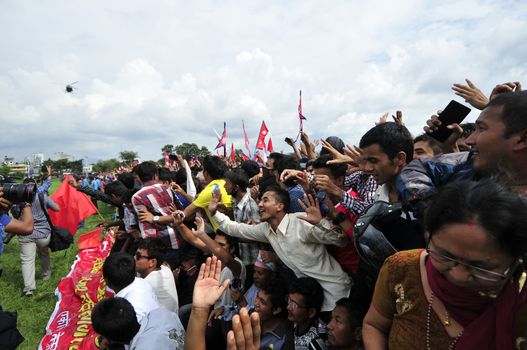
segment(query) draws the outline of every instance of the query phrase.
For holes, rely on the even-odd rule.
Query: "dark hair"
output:
[[[312,165],[314,169],[327,168],[330,170],[333,177],[336,178],[342,177],[346,176],[347,166],[346,164],[328,164],[327,162],[331,160],[332,160],[332,156],[328,154],[324,154],[326,155],[322,155],[313,161]]]
[[[243,162],[240,166],[246,173],[249,178],[251,178],[259,174],[260,172],[260,168],[257,162],[256,162],[252,160],[248,160]]]
[[[210,177],[214,180],[219,179],[223,179],[226,171],[227,171],[227,166],[219,157],[215,156],[207,155],[203,161],[203,170],[207,172]]]
[[[345,144],[343,140],[336,136],[331,136],[325,139],[325,141],[329,143],[332,146],[338,151],[341,153],[344,153]],[[329,150],[328,150],[324,147],[323,146],[320,152],[320,156],[328,154],[330,154]]]
[[[518,92],[512,92],[500,94],[489,102],[487,107],[498,107],[502,106],[503,108],[501,115],[501,119],[505,125],[505,132],[504,137],[508,138],[513,134],[527,129],[527,91],[520,91]]]
[[[366,307],[361,303],[357,302],[350,298],[340,298],[336,303],[336,307],[338,306],[344,308],[347,314],[351,329],[353,330],[359,327],[361,327],[366,313]]]
[[[284,155],[280,160],[274,162],[274,167],[277,175],[280,176],[283,171],[287,169],[291,169],[300,170],[300,165],[297,159],[291,156]],[[283,183],[288,187],[291,187],[296,185],[296,183],[292,178],[287,180]]]
[[[170,183],[172,179],[172,175],[170,170],[166,168],[159,168],[158,172],[159,176],[159,180],[162,182],[168,182]]]
[[[230,248],[234,250],[234,254],[233,259],[234,257],[234,256],[238,256],[239,254],[238,244],[239,242],[237,238],[232,236],[228,235],[222,231],[218,229],[215,234],[218,236],[220,236],[225,237],[228,244],[229,244]],[[230,250],[229,253],[231,253]]]
[[[127,192],[130,190],[120,181],[114,181],[107,184],[104,189],[104,193],[107,195],[113,195],[121,197]]]
[[[363,135],[360,141],[359,147],[364,148],[377,143],[385,154],[386,153],[390,159],[394,159],[400,151],[406,153],[406,162],[409,163],[413,158],[413,138],[411,134],[405,126],[402,126],[394,122],[385,122],[387,123],[379,124],[371,129]]]
[[[323,289],[322,288],[318,281],[313,278],[309,277],[302,277],[299,278],[291,284],[289,290],[289,294],[299,294],[303,296],[304,301],[306,308],[315,308],[317,316],[320,313],[324,299]]]
[[[165,246],[160,238],[148,238],[144,239],[141,239],[136,249],[144,249],[147,253],[148,256],[152,259],[156,259],[156,268],[160,268],[164,260]]]
[[[244,193],[249,186],[249,179],[247,175],[243,169],[238,168],[227,172],[225,175],[225,179],[227,179],[233,183],[233,184],[238,186]]]
[[[273,152],[269,154],[268,159],[273,159],[274,163],[275,163],[274,166],[276,169],[276,163],[281,160],[284,156],[282,153],[274,152]]]
[[[111,253],[106,259],[103,265],[103,275],[106,280],[109,287],[117,291],[118,291],[133,283],[136,275],[135,265],[135,261],[133,257],[127,253],[123,252],[117,252],[115,253]]]
[[[178,185],[186,187],[187,175],[186,171],[184,168],[180,168],[180,169],[174,172],[172,172],[172,180],[178,184]]]
[[[461,136],[459,137],[467,139],[475,130],[475,123],[469,122],[461,124],[460,125],[460,126],[463,130],[463,132]]]
[[[158,168],[156,164],[152,161],[145,161],[147,162],[140,163],[135,169],[135,173],[139,178],[142,182],[145,182],[153,180],[156,174],[158,174]]]
[[[470,221],[475,221],[494,237],[501,248],[513,257],[524,257],[527,252],[527,202],[516,193],[506,188],[502,185],[492,180],[487,179],[477,182],[462,181],[446,185],[440,191],[432,200],[425,212],[425,226],[431,236],[447,224],[464,223]]]
[[[288,292],[283,281],[278,278],[274,278],[260,288],[260,291],[263,291],[269,298],[273,308],[281,308],[281,312],[277,316],[281,318],[285,318],[287,314],[287,296]]]
[[[438,155],[443,153],[443,152],[438,141],[430,136],[426,134],[422,134],[418,136],[413,140],[414,144],[418,142],[424,142],[428,144],[428,145],[432,150],[434,155]]]
[[[138,323],[136,313],[131,303],[126,299],[119,297],[110,297],[102,300],[95,305],[91,314],[91,318],[93,329],[99,334],[111,341],[125,344],[129,344],[134,337],[138,332],[140,328],[140,324]]]
[[[117,180],[121,182],[129,189],[133,189],[135,185],[135,180],[133,174],[129,172],[125,172],[123,173],[122,173],[117,176]]]
[[[276,201],[277,202],[283,204],[284,208],[284,212],[287,213],[289,212],[290,204],[290,198],[289,193],[285,190],[278,186],[268,186],[265,191],[268,192],[272,192]]]

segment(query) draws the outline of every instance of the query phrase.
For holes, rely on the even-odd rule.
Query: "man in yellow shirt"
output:
[[[221,191],[221,203],[225,208],[230,209],[232,208],[232,199],[230,195],[228,195],[225,189],[225,182],[224,177],[227,170],[226,165],[218,156],[205,156],[203,163],[203,176],[208,184],[198,195],[196,199],[184,210],[185,217],[187,218],[195,214],[199,208],[204,210],[215,231],[217,230],[218,225],[211,215],[208,209],[208,206],[213,197],[213,193],[217,191]]]

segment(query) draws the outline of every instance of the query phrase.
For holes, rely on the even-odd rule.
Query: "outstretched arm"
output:
[[[191,316],[190,317],[185,339],[185,350],[206,350],[205,343],[205,335],[206,325],[210,307],[219,299],[230,282],[227,278],[222,284],[219,284],[221,272],[221,262],[215,257],[208,257],[206,263],[201,265],[198,277],[194,287]]]

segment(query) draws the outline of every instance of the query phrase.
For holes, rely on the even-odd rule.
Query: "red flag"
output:
[[[84,234],[80,236],[79,236],[77,244],[79,249],[81,250],[86,249],[97,247],[101,244],[101,234],[103,230],[104,229],[100,228],[93,231]]]
[[[169,157],[166,151],[164,151],[165,167],[165,168],[169,168],[170,166],[170,162]]]
[[[218,145],[214,148],[217,149],[221,147],[225,147],[226,145],[226,122],[224,122],[224,130],[221,139],[220,138]]]
[[[234,145],[232,142],[231,149],[230,160],[234,162],[236,157]]]
[[[257,142],[256,149],[265,150],[266,146],[265,145],[265,137],[267,136],[268,132],[268,130],[266,126],[264,121],[263,120],[261,127]]]
[[[78,191],[68,183],[68,178],[66,178],[51,197],[55,203],[59,205],[60,209],[60,212],[49,211],[49,215],[53,225],[67,229],[74,235],[76,234],[79,223],[86,218],[98,212],[96,208],[88,196],[83,193]]]
[[[267,149],[268,152],[273,152],[273,146],[271,137],[270,137],[268,142]]]
[[[249,160],[249,157],[242,152],[241,154],[240,152],[240,155],[243,161],[245,161]]]
[[[245,141],[245,147],[248,152],[249,156],[248,158],[252,158],[249,144],[249,141],[245,128],[243,119],[242,122],[243,130]]]

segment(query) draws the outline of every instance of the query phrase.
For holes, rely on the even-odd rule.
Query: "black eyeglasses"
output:
[[[153,259],[149,256],[141,255],[141,254],[137,252],[136,254],[135,252],[135,259],[137,260],[144,259],[142,258],[147,259]]]
[[[458,264],[464,266],[470,273],[473,277],[483,281],[490,282],[497,282],[508,278],[518,265],[520,262],[517,261],[516,263],[509,267],[502,273],[497,272],[485,269],[465,263],[461,259],[457,258],[450,257],[434,250],[430,249],[430,241],[426,249],[426,250],[432,259],[438,263],[448,268],[452,268],[458,265]]]

